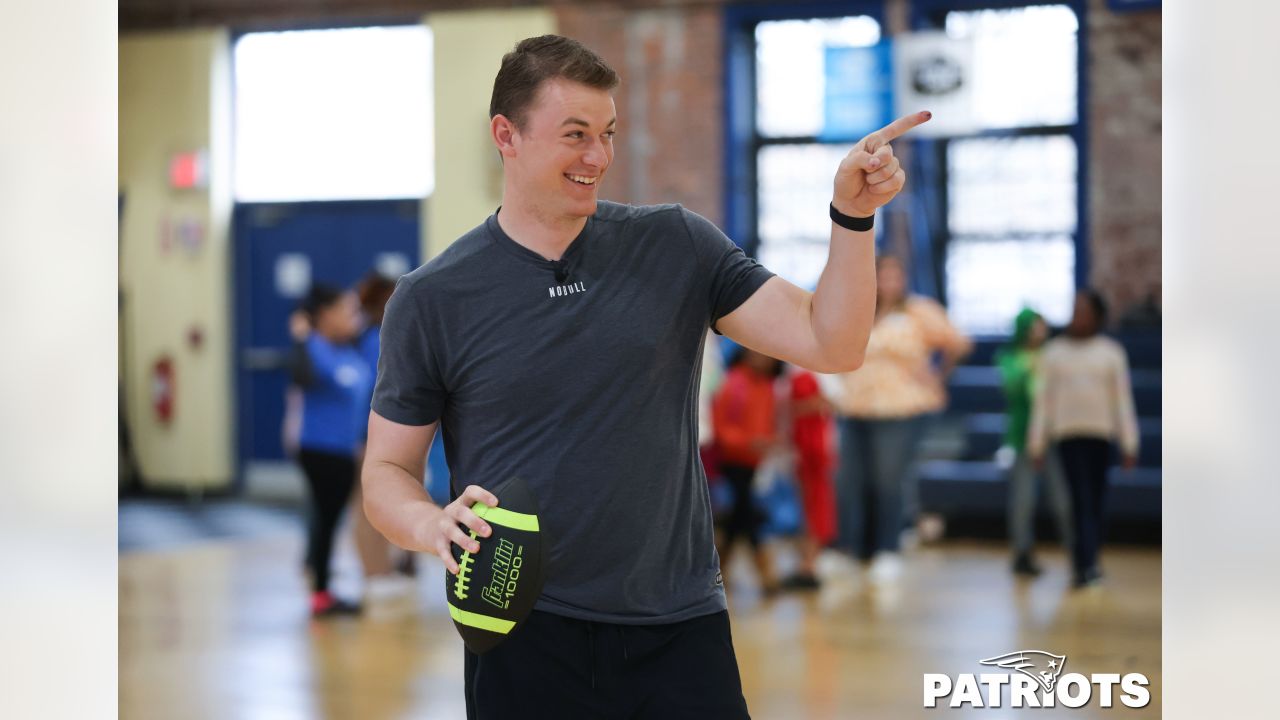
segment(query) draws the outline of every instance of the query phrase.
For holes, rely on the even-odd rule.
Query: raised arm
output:
[[[851,230],[833,220],[828,261],[812,294],[779,277],[772,278],[739,307],[719,320],[717,327],[734,341],[763,353],[818,372],[831,373],[853,370],[861,365],[874,316],[876,297],[873,230]],[[878,208],[889,202],[905,185],[905,174],[888,143],[932,117],[927,111],[905,116],[863,138],[843,159],[835,175],[832,206],[839,214],[856,219],[870,218]]]
[[[470,509],[476,501],[495,507],[499,500],[491,493],[476,485],[469,486],[458,498],[443,508],[432,502],[422,484],[425,463],[438,423],[420,426],[398,424],[371,411],[366,452],[361,477],[365,512],[372,525],[393,543],[410,551],[431,553],[440,557],[450,572],[457,575],[458,567],[450,551],[450,542],[474,553],[479,552],[479,545],[457,526],[461,523],[484,538],[491,533],[489,526]]]

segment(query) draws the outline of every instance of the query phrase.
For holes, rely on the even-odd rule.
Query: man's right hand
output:
[[[480,544],[460,528],[459,523],[474,532],[480,537],[489,537],[492,528],[471,509],[477,501],[492,508],[498,506],[498,498],[478,485],[469,485],[457,499],[442,508],[433,506],[426,519],[417,527],[418,545],[430,552],[434,552],[443,562],[450,573],[455,575],[460,571],[451,551],[452,543],[473,554],[479,553]]]

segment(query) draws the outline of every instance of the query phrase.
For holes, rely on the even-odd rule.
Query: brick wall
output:
[[[601,189],[603,198],[636,203],[679,202],[719,224],[722,220],[723,172],[723,135],[722,24],[720,8],[712,6],[664,7],[621,7],[603,3],[587,5],[560,4],[556,8],[561,33],[579,40],[603,56],[620,74],[623,82],[615,96],[619,117],[615,164]]]
[[[1091,231],[1091,281],[1111,302],[1118,318],[1125,308],[1160,290],[1161,268],[1161,13],[1152,12],[1113,13],[1104,0],[1091,0],[1088,16],[1088,116],[1090,132],[1089,224]]]

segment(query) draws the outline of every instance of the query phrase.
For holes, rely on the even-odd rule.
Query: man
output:
[[[541,525],[552,542],[544,591],[527,622],[494,650],[465,658],[468,717],[664,717],[746,718],[747,712],[731,640],[703,470],[698,457],[696,406],[701,352],[708,326],[764,354],[822,372],[848,371],[859,366],[873,319],[875,286],[871,216],[903,187],[905,177],[887,142],[928,118],[926,112],[906,117],[867,137],[843,160],[836,174],[830,259],[815,293],[807,293],[756,264],[708,221],[677,205],[637,207],[598,201],[598,188],[614,158],[616,73],[591,51],[566,37],[548,36],[524,40],[503,59],[491,100],[491,136],[504,165],[504,201],[498,211],[429,263],[402,278],[387,308],[363,479],[368,517],[393,542],[410,550],[437,554],[456,575],[450,545],[479,551],[459,523],[486,538],[490,528],[469,509],[474,503],[501,504],[486,488],[519,474],[538,497]],[[438,425],[442,428],[457,498],[442,509],[421,488],[422,462]]]

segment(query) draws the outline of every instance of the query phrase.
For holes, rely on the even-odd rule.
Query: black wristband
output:
[[[830,206],[830,217],[833,222],[838,225],[849,230],[863,232],[871,230],[874,225],[874,215],[866,217],[855,217],[846,215],[837,210],[832,202]]]

